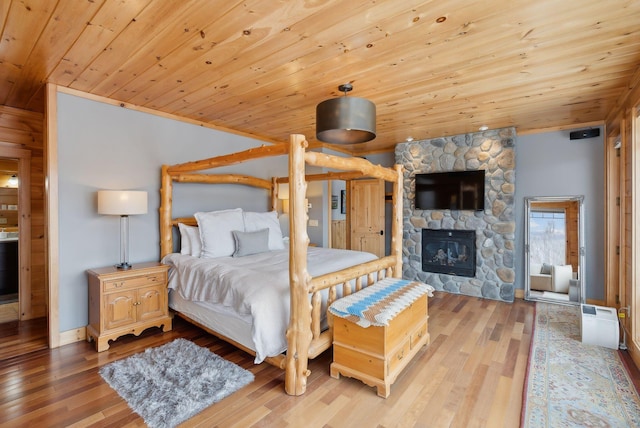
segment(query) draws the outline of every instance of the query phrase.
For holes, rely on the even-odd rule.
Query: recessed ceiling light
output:
[[[407,142],[410,142],[414,140],[415,139],[411,136],[408,136],[406,139]]]
[[[480,132],[481,131],[485,131],[489,129],[488,126],[484,125],[483,125],[479,127]]]

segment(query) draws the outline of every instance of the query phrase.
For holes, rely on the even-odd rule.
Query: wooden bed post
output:
[[[278,184],[276,180],[276,177],[272,177],[272,185],[270,195],[271,211],[276,211],[277,209],[278,195]]]
[[[396,264],[394,268],[394,278],[402,278],[403,274],[402,269],[403,221],[403,167],[396,163],[395,168],[397,175],[397,179],[393,184],[393,196],[392,198],[393,212],[391,250],[392,255],[396,256]]]
[[[304,155],[307,143],[303,135],[295,134],[290,136],[289,165],[290,203],[290,251],[289,255],[290,271],[290,320],[286,335],[288,344],[285,366],[285,392],[290,395],[302,395],[305,391],[309,374],[308,365],[309,347],[312,339],[311,322],[311,306],[309,301],[308,286],[310,279],[307,269],[307,253],[309,240],[307,232],[307,216],[305,204],[306,185],[305,176],[305,160]]]
[[[173,252],[172,229],[172,220],[171,216],[172,210],[172,185],[173,185],[171,176],[168,172],[168,166],[163,164],[162,168],[160,197],[161,196],[159,212],[160,220],[160,257],[161,261],[164,256]]]

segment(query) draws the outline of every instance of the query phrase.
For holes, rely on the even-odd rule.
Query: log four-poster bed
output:
[[[338,298],[350,294],[387,277],[402,278],[402,169],[398,164],[393,168],[381,167],[361,158],[344,158],[321,153],[307,151],[308,144],[303,135],[292,135],[288,146],[264,146],[228,155],[170,166],[164,165],[162,169],[160,219],[161,256],[164,262],[182,257],[174,253],[173,228],[182,225],[194,226],[198,224],[195,218],[172,218],[172,196],[174,183],[240,184],[261,188],[269,192],[272,212],[276,210],[278,183],[289,183],[289,219],[290,233],[289,250],[285,255],[288,259],[288,303],[289,316],[286,322],[286,353],[266,356],[264,360],[285,370],[285,392],[290,395],[304,394],[309,373],[307,359],[316,357],[332,345],[331,316],[326,316],[326,307]],[[308,181],[327,180],[347,180],[362,177],[378,178],[393,183],[393,210],[391,254],[385,257],[369,260],[314,276],[310,274],[320,257],[313,252],[320,249],[309,248],[305,195]],[[289,152],[289,176],[267,180],[246,175],[202,173],[202,171],[270,156],[284,155]],[[178,315],[248,352],[256,356],[255,347],[243,339],[209,325],[204,317],[177,310],[172,306]],[[338,170],[320,174],[305,175],[306,165]],[[184,256],[194,263],[200,263],[201,259]],[[177,277],[180,269],[173,267],[173,275]],[[308,255],[313,264],[307,265]],[[269,256],[275,259],[278,251]],[[223,322],[224,326],[234,322]],[[226,259],[246,259],[227,257]]]

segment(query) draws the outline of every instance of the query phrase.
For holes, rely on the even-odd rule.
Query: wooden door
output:
[[[331,220],[331,248],[342,249],[347,249],[346,240],[346,220]]]
[[[348,209],[348,222],[350,226],[350,249],[354,250],[370,252],[380,257],[385,256],[385,239],[384,232],[385,228],[384,205],[384,181],[375,179],[368,179],[366,180],[353,180],[349,182]]]

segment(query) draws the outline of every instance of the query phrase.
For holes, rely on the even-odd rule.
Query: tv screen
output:
[[[485,176],[485,170],[476,170],[472,171],[456,171],[450,172],[415,174],[415,208],[422,210],[484,210]]]

